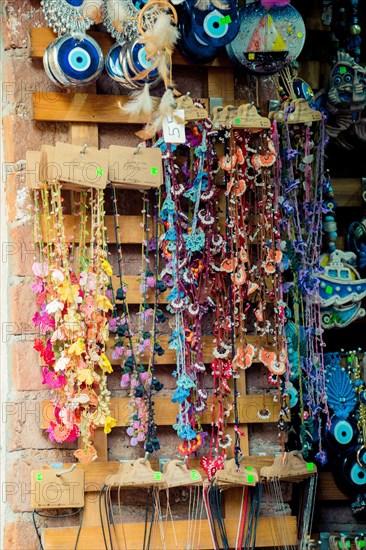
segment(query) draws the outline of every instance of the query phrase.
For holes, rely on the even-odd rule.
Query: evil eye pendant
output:
[[[110,78],[122,85],[125,88],[132,90],[137,89],[137,85],[129,80],[128,76],[128,70],[123,68],[121,63],[121,59],[123,60],[127,57],[124,53],[126,45],[115,44],[107,53],[105,61],[105,65],[106,71]]]
[[[126,50],[128,64],[131,70],[134,74],[136,76],[150,68],[152,65],[151,61],[147,59],[145,45],[135,39],[131,44]],[[158,70],[155,68],[149,72],[147,77],[149,81],[155,81],[158,77]]]
[[[357,430],[354,422],[350,419],[346,420],[340,419],[334,415],[331,420],[331,426],[329,430],[326,434],[326,441],[329,447],[336,452],[339,453],[353,449],[357,442]]]
[[[52,43],[47,59],[50,70],[63,87],[76,87],[88,85],[94,83],[99,77],[103,70],[104,63],[102,51],[98,43],[92,38],[86,35],[80,40],[70,35],[65,35]]]

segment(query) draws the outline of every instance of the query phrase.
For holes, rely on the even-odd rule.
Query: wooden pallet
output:
[[[142,118],[128,116],[120,109],[127,99],[124,95],[115,96],[79,93],[53,93],[38,91],[33,94],[33,119],[37,121],[62,121],[70,123],[69,141],[75,145],[98,146],[98,123],[119,123],[134,124],[143,122]],[[98,496],[106,476],[118,469],[118,462],[108,462],[107,439],[102,429],[97,429],[94,443],[98,453],[98,461],[87,466],[77,465],[85,470],[85,489],[87,494],[82,531],[78,546],[79,550],[92,548],[98,550],[104,547],[99,521]],[[245,372],[238,381],[240,426],[244,433],[242,448],[244,455],[249,455],[248,424],[276,421],[280,406],[270,396],[246,395]],[[226,55],[222,55],[206,66],[208,97],[222,98],[229,103],[234,100],[234,85],[233,68]],[[280,545],[296,545],[296,518],[288,515],[287,522],[288,528],[280,541],[272,518],[260,518],[256,547],[273,548]],[[45,550],[67,550],[75,544],[76,528],[44,529],[43,542]],[[121,241],[123,245],[141,243],[141,218],[137,216],[121,216]],[[30,57],[40,58],[54,35],[50,29],[33,28],[30,37]],[[177,407],[167,398],[156,398],[156,418],[159,425],[170,425],[175,422]],[[234,546],[237,526],[238,508],[237,499],[228,497],[225,509],[230,544]],[[140,524],[129,524],[126,529],[129,550],[140,549],[144,526]],[[129,400],[122,398],[112,400],[113,416],[117,418],[117,426],[126,426]],[[129,276],[124,278],[128,286],[127,299],[130,304],[139,303],[139,276]],[[167,349],[167,338],[161,337],[160,341],[166,350],[166,355],[157,358],[157,365],[169,365],[175,362],[174,352]],[[201,549],[213,549],[207,522],[202,522]],[[67,238],[78,235],[77,220],[72,216],[65,216]],[[42,408],[41,428],[45,430],[53,416],[49,402],[44,402]],[[272,462],[273,457],[246,457],[243,464],[259,467]],[[112,39],[106,33],[90,33],[100,44],[105,53],[112,44]],[[204,337],[204,360],[209,363],[212,359],[213,337]],[[326,484],[321,483],[322,498],[326,498],[329,492],[342,498],[331,485],[330,479],[326,477]],[[187,528],[186,521],[174,524],[180,541],[184,538]],[[107,216],[106,223],[110,244],[114,242],[113,218]],[[272,414],[268,420],[258,419],[257,412],[264,404]],[[174,64],[188,67],[191,65],[177,52],[174,57]],[[171,526],[168,526],[168,548],[175,548],[171,533]],[[359,182],[354,181],[354,197],[357,193]],[[198,460],[192,460],[192,467],[199,469]],[[205,413],[204,420],[211,423],[210,413]],[[349,190],[346,191],[344,201],[349,201]],[[166,295],[161,295],[161,303],[166,303]],[[157,469],[157,461],[152,460],[152,466]],[[118,538],[122,537],[120,529],[117,525]],[[332,185],[337,193],[337,181]],[[109,348],[114,343],[111,337]],[[349,206],[354,206],[355,198]],[[229,423],[234,420],[230,416]],[[343,181],[342,186],[348,184]]]

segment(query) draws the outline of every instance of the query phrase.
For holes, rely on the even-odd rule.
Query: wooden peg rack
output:
[[[121,124],[136,124],[144,122],[141,117],[133,117],[124,113],[120,107],[128,100],[126,95],[99,95],[95,93],[75,93],[38,91],[33,94],[33,120],[38,121],[61,121],[70,123],[69,142],[75,145],[99,146],[98,123]],[[117,473],[119,462],[108,462],[108,445],[107,438],[102,429],[97,429],[94,445],[98,453],[98,461],[85,466],[78,464],[77,468],[85,468],[85,490],[87,494],[83,522],[77,550],[103,549],[104,545],[100,523],[98,500],[99,492],[107,475]],[[245,456],[244,465],[260,468],[273,462],[273,456],[260,457],[249,456],[248,429],[250,424],[277,422],[279,406],[271,396],[247,395],[245,374],[238,380],[240,429],[245,433],[242,439],[242,449]],[[206,66],[208,97],[222,98],[225,103],[232,103],[234,99],[234,70],[225,53]],[[266,517],[260,518],[257,533],[256,548],[272,548],[285,545],[289,546],[297,544],[297,520],[295,516],[286,517],[287,532],[282,535],[276,527],[274,518]],[[77,527],[46,528],[42,534],[44,550],[68,550],[73,547],[77,534]],[[234,547],[240,506],[240,499],[236,490],[228,490],[225,500],[225,517],[230,544]],[[121,241],[122,245],[142,243],[141,217],[137,216],[121,216]],[[56,37],[50,29],[32,28],[30,35],[30,56],[35,59],[41,58],[47,46]],[[177,407],[167,398],[156,398],[156,420],[159,425],[170,425],[175,422]],[[142,544],[144,524],[131,524],[124,524],[128,550],[139,550]],[[112,414],[117,420],[117,426],[126,426],[128,414],[128,398],[112,398]],[[342,499],[347,498],[334,485],[330,476],[321,477],[319,497],[323,499],[333,498]],[[139,302],[139,284],[137,275],[124,278],[128,285],[127,300],[132,304]],[[161,344],[166,350],[165,355],[157,358],[157,365],[171,365],[175,362],[174,351],[168,350],[167,338],[161,337]],[[208,524],[206,520],[202,521],[201,550],[213,549]],[[112,38],[105,33],[89,33],[98,41],[105,53],[112,44]],[[53,415],[49,402],[44,402],[40,429],[46,429]],[[66,236],[77,235],[76,218],[72,216],[65,216]],[[204,359],[208,364],[212,359],[213,337],[205,337]],[[175,528],[179,542],[185,540],[187,521],[175,521]],[[184,66],[189,70],[190,65],[179,52],[174,54],[174,64]],[[266,419],[260,419],[256,413],[264,404],[272,414]],[[113,218],[108,216],[105,223],[113,243]],[[168,527],[167,548],[176,548],[170,527]],[[192,459],[191,467],[200,470],[198,460]],[[210,414],[204,415],[203,422],[211,423]],[[233,419],[230,415],[228,422],[233,433]],[[153,468],[158,469],[157,460],[151,460]],[[159,298],[162,304],[167,303],[164,294]],[[123,537],[117,525],[117,537]],[[254,343],[255,336],[249,337],[248,341]],[[356,193],[357,181],[353,185]],[[207,97],[204,102],[208,109]],[[65,469],[71,465],[64,464]]]

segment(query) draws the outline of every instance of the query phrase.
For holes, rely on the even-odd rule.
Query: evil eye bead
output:
[[[350,477],[353,484],[360,486],[365,486],[366,482],[366,468],[361,468],[357,462],[355,462],[352,466],[350,470]]]
[[[66,2],[70,5],[74,7],[80,7],[83,3],[84,0],[66,0]]]
[[[52,50],[52,57],[51,68],[55,74],[65,82],[64,86],[79,86],[88,85],[96,81],[102,73],[104,64],[102,51],[98,43],[91,37],[85,35],[82,40],[78,40],[70,35],[65,35],[54,42]]]
[[[62,86],[62,85],[53,73],[50,67],[49,62],[49,57],[53,42],[48,45],[48,46],[45,51],[43,58],[43,63],[44,69],[48,77],[51,81],[52,82],[58,86]]]
[[[354,435],[354,431],[352,425],[348,421],[344,420],[339,420],[332,424],[331,431],[337,443],[341,445],[348,445],[352,440]]]
[[[217,10],[214,10],[205,17],[203,22],[203,26],[206,33],[209,37],[214,39],[223,38],[227,33],[229,29],[229,25],[231,21],[230,16],[229,17],[230,21],[227,21],[225,17]]]
[[[152,65],[151,61],[147,59],[145,45],[135,40],[130,47],[126,49],[127,57],[129,65],[131,69],[136,76],[150,68]],[[154,80],[158,75],[158,71],[155,67],[148,75],[149,80]]]

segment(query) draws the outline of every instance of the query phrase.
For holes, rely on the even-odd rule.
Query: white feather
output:
[[[154,57],[159,53],[166,51],[171,53],[179,37],[179,33],[177,28],[174,24],[173,26],[171,17],[167,14],[162,13],[158,17],[153,27],[146,32],[144,38],[146,51],[148,58]]]
[[[146,114],[149,119],[152,114],[155,106],[155,100],[151,97],[150,92],[150,88],[148,83],[146,83],[143,88],[144,89],[131,93],[131,100],[121,108],[126,112],[132,115]]]

